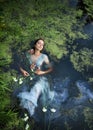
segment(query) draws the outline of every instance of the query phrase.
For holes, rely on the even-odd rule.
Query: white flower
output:
[[[25,113],[24,116],[27,117],[27,113]]]
[[[22,84],[24,82],[21,80],[20,79],[19,84]]]
[[[29,126],[29,124],[26,124],[25,130],[28,130]]]
[[[42,110],[43,112],[47,112],[47,111],[46,107],[43,107]]]
[[[27,115],[24,119],[23,117],[23,121],[27,121],[29,118]]]
[[[35,72],[33,71],[35,70],[31,69],[32,72]]]
[[[22,84],[23,82],[23,78],[20,78],[19,80],[19,84]]]
[[[13,77],[14,82],[17,82],[18,81],[16,77]]]
[[[26,112],[24,115],[24,118],[22,118],[23,121],[27,121],[29,118]]]
[[[56,112],[56,109],[55,108],[51,108],[50,111],[54,113]]]
[[[33,80],[32,76],[31,78],[30,76],[30,80]]]
[[[21,81],[23,81],[23,78],[18,79]]]

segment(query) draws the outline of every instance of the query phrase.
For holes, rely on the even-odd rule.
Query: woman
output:
[[[44,62],[49,66],[50,66],[50,63],[48,58],[47,55],[41,53],[42,49],[43,51],[44,44],[44,40],[43,39],[40,39],[36,40],[36,41],[34,45],[34,49],[33,53],[31,49],[31,53],[29,54],[31,54],[31,58],[29,59],[31,66],[30,67],[31,69],[35,69],[36,65],[37,67],[37,68],[35,72],[35,74],[40,75],[46,74],[52,71],[52,67],[49,67],[48,70],[44,71],[41,70],[41,67]],[[29,76],[29,73],[22,68],[20,66],[20,69],[24,76]],[[39,57],[39,62],[38,60]]]
[[[20,99],[20,106],[23,108],[27,109],[31,117],[34,113],[35,109],[37,106],[38,101],[39,97],[40,97],[43,104],[44,105],[46,105],[47,101],[51,100],[53,98],[54,94],[54,93],[50,91],[50,88],[48,80],[44,75],[52,71],[52,67],[50,63],[47,55],[40,52],[43,50],[44,46],[44,41],[43,39],[39,39],[37,40],[36,41],[34,45],[33,52],[27,52],[27,56],[30,66],[28,67],[32,70],[30,71],[34,71],[34,75],[35,74],[32,82],[34,82],[34,84],[31,88],[31,86],[29,86],[30,90],[29,91],[27,90],[22,92],[18,92],[20,93],[16,96]],[[31,74],[24,69],[25,68],[20,67],[20,69],[23,75],[27,77]],[[45,68],[44,69],[43,65],[46,64]]]

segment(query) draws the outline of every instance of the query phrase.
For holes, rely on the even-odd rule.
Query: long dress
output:
[[[38,100],[40,99],[42,105],[44,106],[50,102],[53,98],[54,96],[54,92],[52,91],[50,91],[50,85],[48,81],[48,78],[44,76],[40,76],[34,75],[33,81],[30,82],[34,82],[34,85],[32,86],[28,85],[30,86],[28,88],[30,89],[25,89],[17,94],[18,99],[19,97],[20,102],[20,106],[23,108],[27,109],[27,110],[29,113],[31,117],[34,113],[35,111],[35,109],[38,105]],[[46,54],[41,54],[35,62],[36,68],[38,68],[42,69],[42,66],[45,61],[48,58]],[[30,64],[34,63],[33,62],[32,56],[27,53],[27,57],[29,61]],[[26,85],[25,87],[27,87]]]

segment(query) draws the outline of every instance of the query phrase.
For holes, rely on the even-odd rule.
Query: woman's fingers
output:
[[[25,76],[29,76],[29,73],[26,71],[24,71],[23,74]]]
[[[31,69],[35,69],[36,66],[35,63],[32,63],[30,67]]]
[[[39,69],[38,69],[34,72],[38,75],[42,75],[43,73],[44,72]]]

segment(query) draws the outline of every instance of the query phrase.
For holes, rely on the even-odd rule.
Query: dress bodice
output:
[[[41,55],[35,60],[34,61],[33,55],[29,54],[27,54],[27,57],[31,66],[32,63],[35,63],[36,67],[41,68],[44,62],[47,62],[48,58],[46,54],[42,54],[41,52]]]

